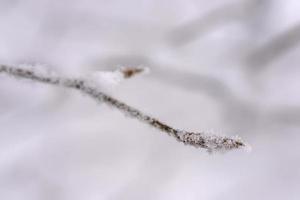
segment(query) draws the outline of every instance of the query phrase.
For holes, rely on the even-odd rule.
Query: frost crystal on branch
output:
[[[242,141],[239,137],[233,137],[233,138],[222,136],[212,134],[204,133],[183,132],[180,133],[183,135],[179,136],[183,143],[192,145],[196,147],[204,148],[211,152],[217,150],[224,151],[242,147],[249,148]]]
[[[137,119],[155,128],[160,130],[177,139],[178,141],[191,146],[203,148],[209,151],[221,151],[241,148],[246,147],[248,146],[238,138],[233,138],[204,133],[196,133],[177,130],[157,119],[145,114],[137,109],[130,106],[100,91],[98,87],[93,84],[91,84],[89,80],[76,78],[66,78],[45,73],[40,73],[34,68],[26,68],[4,65],[0,65],[0,72],[13,77],[27,79],[37,82],[60,86],[77,90],[91,97],[98,102],[103,102],[110,106],[117,109],[127,115]],[[143,72],[142,68],[122,68],[119,70],[111,73],[119,73],[118,77],[129,78],[139,73]]]
[[[97,71],[86,77],[85,78],[88,83],[92,85],[93,84],[97,87],[101,88],[103,90],[111,89],[113,87],[117,85],[126,79],[128,79],[140,74],[144,73],[148,71],[148,68],[138,67],[121,67],[121,68],[114,71]]]

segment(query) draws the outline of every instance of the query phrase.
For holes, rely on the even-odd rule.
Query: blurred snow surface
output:
[[[208,154],[202,150],[183,145],[166,135],[135,120],[122,115],[119,111],[98,103],[77,92],[22,80],[15,80],[0,74],[0,200],[48,200],[151,199],[224,200],[283,199],[300,200],[300,110],[299,75],[300,49],[296,46],[270,62],[259,67],[250,65],[245,58],[259,47],[300,22],[299,10],[300,4],[297,0],[224,1],[184,0],[165,1],[153,0],[137,1],[105,0],[58,0],[0,0],[0,60],[2,64],[11,63],[44,64],[57,73],[68,76],[81,76],[103,70],[115,70],[119,65],[146,66],[152,71],[148,74],[125,81],[108,92],[113,96],[177,128],[193,131],[213,130],[228,135],[239,135],[253,147],[252,152],[234,151],[223,154]],[[240,12],[226,12],[232,6]]]

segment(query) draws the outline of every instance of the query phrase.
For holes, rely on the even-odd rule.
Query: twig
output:
[[[145,114],[138,110],[98,90],[98,88],[91,85],[85,79],[73,78],[68,78],[40,73],[33,69],[24,69],[19,67],[4,65],[0,65],[0,72],[13,77],[18,78],[26,79],[47,84],[55,85],[78,90],[83,93],[88,95],[94,99],[99,102],[103,102],[121,111],[128,116],[135,118],[155,128],[160,130],[177,139],[177,141],[181,142],[185,144],[206,149],[211,152],[212,151],[221,150],[229,150],[248,146],[238,138],[233,138],[209,134],[202,132],[197,133],[178,130],[162,122],[157,119]]]

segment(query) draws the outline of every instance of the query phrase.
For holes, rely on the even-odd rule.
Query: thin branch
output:
[[[275,112],[271,111],[266,111],[251,101],[243,99],[238,95],[223,81],[207,75],[188,72],[176,68],[178,67],[162,65],[152,60],[149,57],[141,55],[126,55],[117,55],[103,58],[91,65],[91,70],[96,70],[103,69],[98,66],[108,66],[104,69],[109,70],[114,69],[120,63],[124,63],[129,66],[138,66],[142,63],[150,68],[151,75],[146,77],[168,85],[190,91],[207,95],[219,104],[221,109],[222,115],[228,126],[233,126],[244,134],[249,132],[249,123],[251,120],[251,131],[258,129],[261,127],[266,127],[266,124],[271,125],[285,125],[287,124],[295,126],[300,126],[300,115],[295,114],[300,110],[299,106],[291,108],[287,107],[277,107]],[[227,118],[229,114],[231,117]]]
[[[74,78],[68,78],[40,73],[33,69],[24,69],[19,67],[4,65],[0,65],[0,73],[3,73],[9,76],[12,76],[16,78],[28,79],[37,82],[53,85],[61,86],[63,87],[77,90],[91,97],[95,100],[99,102],[103,102],[110,106],[115,108],[127,115],[137,119],[159,130],[164,132],[173,137],[178,141],[183,143],[189,145],[206,149],[209,151],[221,150],[230,150],[248,146],[237,137],[233,138],[229,137],[219,136],[202,132],[197,133],[184,131],[176,129],[162,122],[157,119],[145,114],[138,110],[104,93],[84,79]]]

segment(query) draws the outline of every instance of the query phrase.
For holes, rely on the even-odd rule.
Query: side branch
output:
[[[63,77],[50,75],[46,73],[40,73],[33,69],[24,69],[20,67],[11,66],[5,65],[0,65],[0,73],[17,78],[28,79],[37,82],[48,84],[55,85],[77,90],[91,97],[95,100],[99,102],[103,102],[121,111],[128,116],[135,118],[157,129],[164,132],[173,137],[178,141],[183,143],[187,145],[191,145],[197,147],[203,148],[209,151],[224,150],[229,150],[248,146],[237,137],[233,138],[229,137],[219,136],[202,132],[197,133],[184,131],[173,128],[157,119],[145,114],[137,109],[130,106],[106,94],[101,91],[87,80],[78,78],[65,78]],[[141,71],[137,71],[133,68],[129,73],[125,73],[126,77],[130,77],[134,72],[137,73]]]

